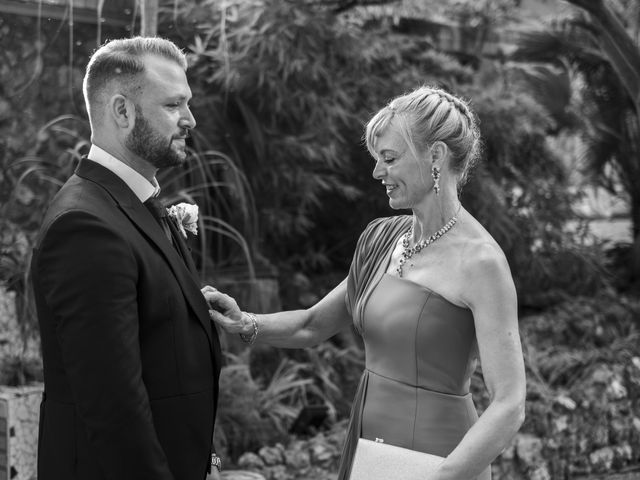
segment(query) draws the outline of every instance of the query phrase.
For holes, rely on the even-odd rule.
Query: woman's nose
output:
[[[375,164],[372,174],[373,178],[377,180],[381,180],[386,174],[386,169],[383,162],[382,162],[378,160]]]

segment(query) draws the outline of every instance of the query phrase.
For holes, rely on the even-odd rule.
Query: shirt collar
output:
[[[151,197],[156,197],[160,191],[159,184],[154,176],[152,183],[132,168],[127,165],[96,145],[92,145],[88,155],[88,159],[106,168],[122,179],[140,200],[143,203]]]

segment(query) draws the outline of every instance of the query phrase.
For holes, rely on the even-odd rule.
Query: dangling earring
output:
[[[436,195],[439,195],[440,188],[439,184],[440,174],[440,170],[437,166],[433,166],[432,168],[432,172],[431,172],[434,183],[434,188]]]

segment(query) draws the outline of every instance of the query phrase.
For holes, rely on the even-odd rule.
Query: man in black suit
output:
[[[159,168],[180,165],[186,160],[185,139],[196,123],[188,107],[191,93],[186,76],[185,55],[169,40],[139,37],[109,42],[96,51],[88,64],[84,81],[84,94],[92,128],[91,151],[53,200],[45,217],[32,260],[32,275],[42,342],[45,392],[41,408],[38,465],[38,480],[204,480],[216,459],[212,443],[221,359],[219,340],[212,325],[194,265],[176,224],[159,214],[165,209],[144,205],[154,201],[160,189],[154,176]],[[219,478],[216,467],[210,478]]]

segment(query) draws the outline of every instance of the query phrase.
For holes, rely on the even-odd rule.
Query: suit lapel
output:
[[[219,352],[219,341],[216,335],[212,330],[211,322],[208,311],[208,307],[201,292],[197,276],[187,269],[185,262],[181,259],[175,248],[171,245],[159,224],[126,184],[116,175],[109,170],[96,163],[83,158],[76,171],[77,175],[100,185],[111,195],[125,214],[132,222],[160,251],[176,277],[185,297],[204,329],[214,352]]]
[[[167,222],[173,238],[175,248],[176,248],[182,257],[187,268],[194,278],[197,284],[200,282],[198,273],[190,251],[182,234],[179,230],[173,218],[169,217]]]

